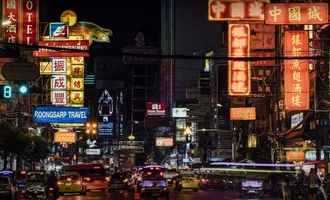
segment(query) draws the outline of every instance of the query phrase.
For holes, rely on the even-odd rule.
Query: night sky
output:
[[[160,0],[147,1],[125,0],[96,0],[92,1],[82,0],[40,0],[40,22],[60,21],[60,16],[61,12],[67,9],[74,10],[78,16],[78,21],[91,21],[105,28],[109,28],[113,31],[115,40],[123,45],[127,45],[129,40],[131,40],[138,31],[145,33],[145,39],[147,43],[151,43],[155,46],[159,46],[160,40]]]

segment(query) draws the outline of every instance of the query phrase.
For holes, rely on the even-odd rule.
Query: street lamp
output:
[[[97,133],[97,123],[95,122],[87,122],[85,125],[85,133],[89,135],[92,134],[92,135],[96,135]]]
[[[135,136],[133,135],[134,125],[134,124],[138,124],[140,122],[138,121],[132,121],[131,127],[131,131],[129,137],[128,135],[128,140],[133,141],[131,140],[135,140]]]

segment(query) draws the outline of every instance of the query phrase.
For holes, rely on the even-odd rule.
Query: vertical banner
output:
[[[38,43],[39,29],[39,0],[21,0],[22,2],[22,23],[19,23],[23,26],[22,29],[22,37],[21,42],[24,44],[31,45],[36,44]]]
[[[19,17],[19,13],[20,7],[19,0],[2,0],[3,11],[2,16],[2,23],[3,23],[5,27],[4,34],[4,41],[8,42],[9,43],[17,43],[20,33],[19,35],[19,30],[18,23],[20,19]]]
[[[284,79],[285,101],[285,109],[289,111],[308,110],[309,108],[309,81],[308,60],[299,59],[299,57],[308,56],[308,31],[285,31],[284,52],[285,57],[297,57],[294,59],[285,59],[284,64]]]
[[[237,60],[230,60],[228,63],[228,89],[229,95],[234,96],[245,96],[250,94],[251,88],[251,78],[250,65],[249,61]],[[229,57],[234,57],[238,58],[249,57],[250,53],[250,29],[249,24],[229,24],[229,38],[228,51]]]

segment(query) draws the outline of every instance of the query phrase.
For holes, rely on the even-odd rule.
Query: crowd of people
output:
[[[312,168],[308,175],[302,169],[297,176],[293,177],[289,176],[284,177],[281,183],[282,189],[282,194],[283,200],[296,200],[302,199],[304,200],[308,198],[308,200],[327,200],[330,193],[330,175],[325,176],[322,174],[318,174],[315,168]]]

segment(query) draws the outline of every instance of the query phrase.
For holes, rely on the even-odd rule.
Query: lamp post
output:
[[[135,140],[135,136],[133,135],[134,129],[134,124],[138,124],[140,122],[138,121],[132,121],[131,124],[131,129],[129,137],[128,135],[128,140],[132,141]]]

